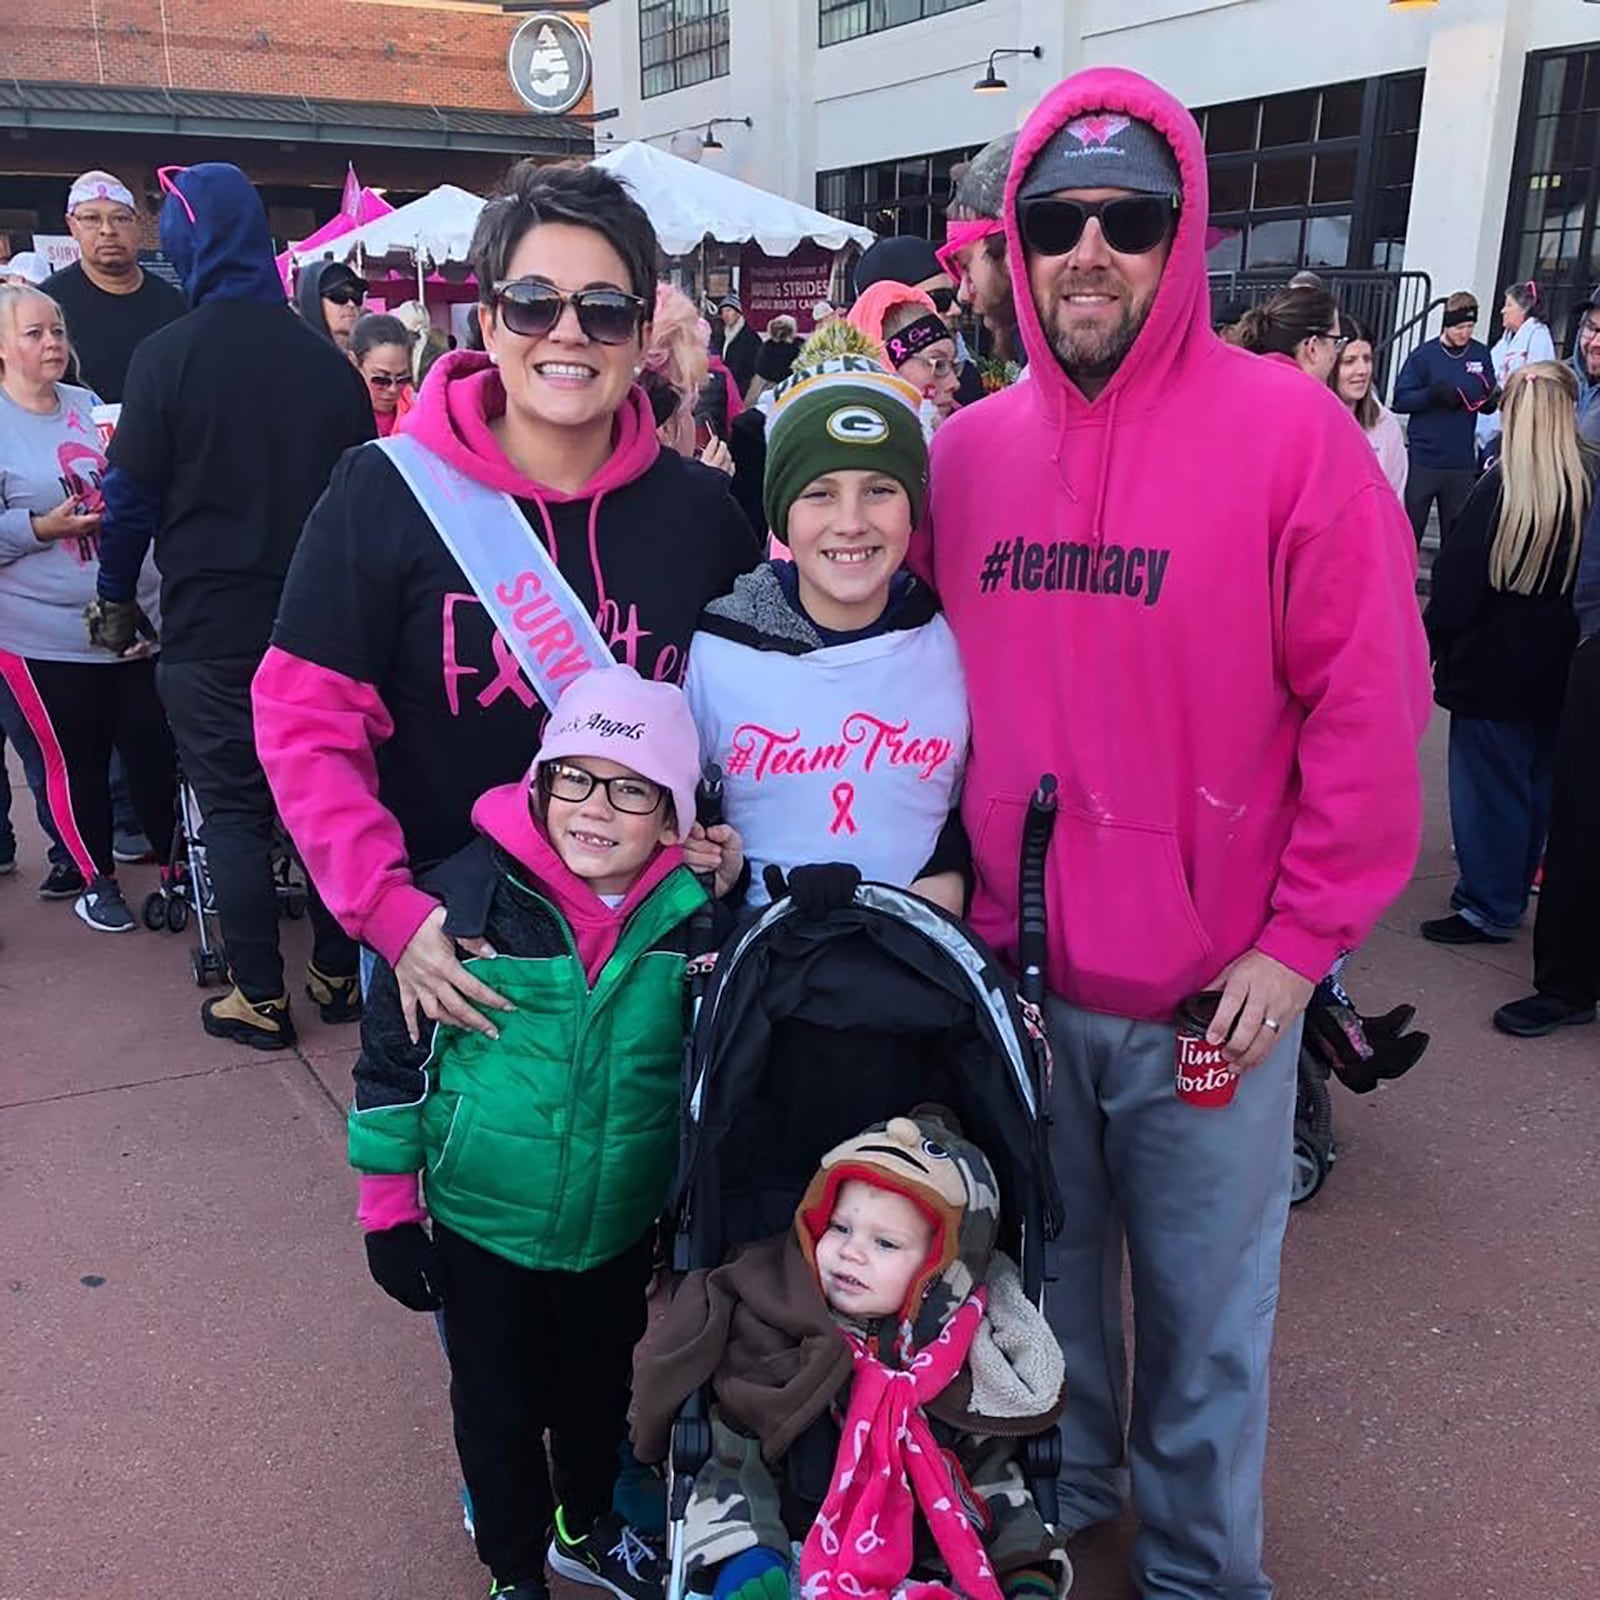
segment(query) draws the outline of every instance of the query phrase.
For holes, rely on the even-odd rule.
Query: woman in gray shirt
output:
[[[115,881],[108,768],[113,747],[122,754],[135,811],[165,866],[172,829],[175,780],[172,742],[155,688],[153,640],[141,642],[121,658],[90,644],[82,612],[95,596],[104,453],[92,410],[99,403],[93,392],[61,382],[71,353],[60,309],[50,297],[31,287],[0,287],[0,673],[42,747],[50,811],[87,884],[75,912],[92,929],[122,933],[135,925]],[[140,599],[150,617],[156,617],[157,574],[147,560],[140,584]]]

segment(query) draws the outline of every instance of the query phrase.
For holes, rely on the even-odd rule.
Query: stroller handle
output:
[[[1020,990],[1024,1001],[1041,1008],[1044,997],[1044,971],[1046,959],[1047,906],[1045,884],[1046,861],[1058,807],[1058,780],[1054,774],[1045,773],[1030,800],[1023,830],[1018,899],[1019,923],[1018,961],[1020,970]]]
[[[703,827],[709,829],[723,822],[724,773],[719,764],[711,760],[703,766],[700,780],[696,790],[696,821]]]

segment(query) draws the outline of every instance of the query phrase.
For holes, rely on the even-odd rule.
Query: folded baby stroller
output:
[[[994,1166],[1002,1198],[998,1244],[1019,1266],[1025,1293],[1038,1304],[1046,1276],[1045,1247],[1059,1229],[1060,1200],[1046,1150],[1049,1057],[1039,1010],[1044,941],[1043,863],[1054,813],[1054,784],[1047,779],[1029,812],[1021,870],[1025,1000],[989,950],[961,923],[908,892],[861,880],[852,867],[797,868],[770,906],[741,928],[693,980],[694,1021],[686,1049],[680,1163],[673,1209],[675,1271],[715,1266],[735,1247],[786,1229],[822,1155],[863,1128],[931,1102],[949,1109]],[[684,1586],[684,1519],[693,1484],[712,1451],[707,1394],[701,1389],[677,1413],[668,1459],[671,1577],[666,1600],[680,1600]],[[1022,1461],[1045,1523],[1055,1522],[1059,1440],[1054,1429],[1026,1441]]]
[[[193,789],[179,774],[174,834],[169,867],[163,869],[160,885],[146,896],[140,912],[146,929],[180,934],[193,922],[196,942],[190,953],[191,974],[196,985],[202,988],[228,982],[228,965],[223,947],[203,835],[201,811]],[[279,911],[293,921],[307,914],[307,895],[304,883],[297,878],[292,848],[281,827],[277,828],[271,852],[271,866]]]

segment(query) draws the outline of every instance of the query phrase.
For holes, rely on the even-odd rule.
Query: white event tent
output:
[[[467,262],[472,235],[485,200],[454,185],[446,184],[326,244],[293,251],[296,265],[330,255],[346,260],[359,249],[363,256],[376,259],[395,253],[405,253],[437,265]]]

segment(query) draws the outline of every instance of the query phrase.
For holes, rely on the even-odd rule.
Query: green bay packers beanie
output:
[[[881,472],[901,483],[909,497],[914,525],[920,520],[926,496],[929,460],[920,415],[920,396],[914,387],[865,355],[847,354],[814,359],[812,365],[799,365],[778,392],[768,424],[764,503],[770,529],[780,541],[786,541],[790,507],[809,483],[828,472],[852,470]]]

